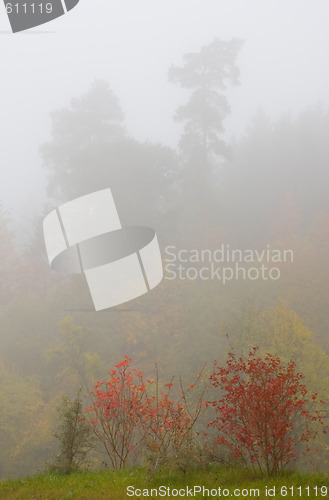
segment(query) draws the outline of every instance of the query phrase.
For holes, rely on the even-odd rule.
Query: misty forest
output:
[[[49,109],[50,138],[40,142],[39,152],[46,177],[47,200],[29,223],[24,239],[16,228],[15,217],[3,202],[0,215],[0,404],[0,478],[21,477],[49,468],[67,472],[81,468],[108,469],[140,464],[155,471],[163,466],[200,468],[212,463],[235,463],[270,476],[290,468],[304,471],[329,470],[329,438],[326,432],[329,398],[329,267],[328,263],[329,245],[329,109],[315,103],[294,116],[288,113],[274,119],[263,109],[255,109],[242,135],[228,139],[225,126],[231,112],[231,99],[242,78],[239,59],[245,48],[244,39],[218,37],[178,55],[176,61],[167,70],[168,84],[181,100],[172,119],[181,128],[177,147],[135,138],[127,129],[120,91],[104,78],[91,79],[85,90],[54,109]],[[156,230],[162,254],[164,278],[158,287],[133,301],[95,313],[84,275],[55,273],[48,264],[42,229],[43,218],[53,209],[72,199],[110,187],[123,225],[148,226]]]

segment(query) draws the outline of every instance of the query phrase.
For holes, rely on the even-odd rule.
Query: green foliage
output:
[[[41,398],[41,394],[38,383],[35,377],[25,377],[23,378],[13,371],[8,369],[2,361],[0,361],[0,405],[1,409],[0,416],[0,475],[10,477],[20,474],[25,474],[29,472],[29,465],[25,457],[32,456],[36,459],[36,455],[43,455],[40,449],[39,435],[43,430],[43,418],[44,404]],[[42,466],[42,461],[36,460],[37,465]],[[47,443],[42,443],[44,447]]]
[[[303,372],[307,384],[311,390],[320,394],[323,399],[328,398],[329,357],[316,342],[313,334],[304,321],[296,312],[289,308],[286,303],[279,299],[274,306],[263,310],[256,310],[251,308],[243,313],[230,325],[225,325],[230,335],[230,339],[239,351],[247,354],[253,345],[259,346],[260,353],[264,354],[269,353],[279,356],[283,362],[288,362],[292,357],[296,362],[298,369]],[[323,374],[322,379],[318,377],[319,370]]]
[[[14,234],[10,224],[10,220],[4,210],[0,200],[0,305],[2,306],[7,303],[12,296],[17,285],[16,281],[18,277],[17,266],[18,258],[18,254],[15,249],[14,242]]]
[[[110,472],[106,471],[76,473],[69,476],[56,474],[44,474],[20,480],[3,481],[0,485],[0,497],[7,500],[20,500],[24,498],[51,498],[55,500],[62,500],[72,498],[90,500],[119,500],[127,498],[127,487],[132,485],[136,488],[145,489],[158,488],[163,485],[172,489],[178,489],[200,485],[210,489],[226,488],[232,493],[234,489],[259,488],[260,492],[259,498],[265,498],[265,488],[276,488],[276,498],[280,498],[281,487],[285,485],[289,488],[293,487],[296,495],[298,486],[302,488],[302,494],[297,497],[312,500],[325,497],[320,496],[321,487],[328,485],[328,474],[286,474],[274,480],[262,479],[251,479],[245,469],[229,467],[217,466],[201,470],[193,470],[185,474],[171,469],[162,471],[154,477],[150,477],[145,469],[129,469]],[[200,499],[206,497],[197,492],[194,498]],[[306,486],[310,486],[310,495],[307,494]]]
[[[57,376],[61,381],[63,386],[68,390],[74,390],[82,384],[87,393],[92,385],[91,381],[98,377],[102,373],[103,365],[101,358],[98,354],[89,350],[92,349],[92,339],[89,331],[81,326],[76,324],[71,316],[66,316],[59,322],[58,327],[60,334],[60,342],[56,344],[53,348],[46,350],[45,355],[49,363],[57,363]]]
[[[60,441],[60,451],[55,460],[50,466],[50,470],[69,473],[84,467],[88,466],[88,455],[93,447],[93,438],[91,428],[84,415],[84,407],[83,400],[81,396],[81,390],[79,390],[76,396],[72,400],[68,397],[63,397],[62,402],[57,408],[59,421],[58,429],[54,436]]]

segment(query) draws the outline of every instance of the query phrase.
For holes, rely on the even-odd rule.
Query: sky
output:
[[[39,153],[39,146],[51,138],[49,113],[53,110],[67,107],[72,97],[78,97],[87,91],[93,81],[99,78],[108,80],[113,91],[118,96],[125,115],[125,124],[129,133],[141,141],[148,140],[176,146],[182,128],[173,122],[172,118],[176,108],[188,99],[188,92],[168,82],[168,69],[171,64],[180,64],[184,53],[197,51],[216,37],[226,40],[236,37],[243,39],[244,44],[237,61],[241,71],[240,86],[229,89],[227,93],[231,107],[231,115],[225,122],[227,139],[243,135],[251,117],[261,107],[274,121],[286,112],[294,115],[318,104],[329,106],[329,32],[328,28],[329,4],[326,0],[288,0],[188,0],[81,0],[77,7],[64,16],[37,28],[12,35],[3,2],[0,6],[0,197],[5,208],[15,213],[25,211],[26,207],[41,206],[46,197],[45,173]]]

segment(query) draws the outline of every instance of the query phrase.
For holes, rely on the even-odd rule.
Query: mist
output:
[[[0,114],[0,397],[5,409],[0,415],[0,478],[23,476],[45,468],[60,449],[55,437],[58,405],[64,395],[69,400],[81,394],[86,407],[92,403],[94,385],[131,357],[134,366],[170,389],[172,380],[191,381],[203,369],[208,380],[214,360],[223,363],[231,350],[244,357],[254,349],[262,355],[278,356],[286,364],[294,360],[310,391],[328,404],[329,358],[328,322],[329,180],[329,138],[328,2],[320,0],[316,6],[307,1],[215,0],[155,0],[92,1],[81,0],[73,10],[44,26],[13,34],[2,4],[0,8],[1,75]],[[127,226],[143,227],[147,239],[158,235],[160,263],[156,284],[126,301],[96,311],[82,261],[80,243],[85,241],[92,259],[93,245],[86,237],[72,244],[78,273],[57,273],[45,243],[43,222],[48,213],[54,216],[66,252],[70,245],[61,213],[66,203],[110,188],[119,246],[112,255],[114,263],[120,252],[136,252],[144,284],[149,279],[138,248],[122,243],[120,230]],[[317,435],[318,457],[296,463],[297,470],[328,469],[328,437]],[[104,466],[97,443],[93,464],[99,469]],[[106,260],[106,252],[98,253],[100,261]]]
[[[316,9],[306,1],[294,1],[289,3],[252,1],[247,4],[241,0],[231,3],[224,1],[188,1],[157,3],[143,0],[137,3],[131,1],[115,2],[100,0],[94,9],[84,0],[78,8],[62,19],[55,20],[47,29],[36,29],[13,36],[8,32],[9,24],[4,14],[0,18],[2,75],[1,82],[1,171],[0,198],[11,209],[29,200],[45,200],[45,175],[39,153],[39,146],[50,137],[49,114],[52,110],[67,106],[73,97],[81,95],[97,77],[106,79],[119,98],[125,115],[125,124],[130,134],[139,140],[149,140],[176,146],[182,129],[172,119],[175,110],[187,93],[170,85],[167,80],[167,71],[171,64],[179,64],[184,53],[195,51],[216,37],[227,39],[238,37],[246,41],[239,57],[241,86],[228,91],[231,114],[225,121],[225,138],[238,137],[244,133],[250,118],[259,108],[263,108],[270,118],[277,119],[285,113],[297,114],[305,109],[320,104],[328,106],[328,72],[326,62],[329,37],[326,24],[329,7],[325,0],[318,3]]]

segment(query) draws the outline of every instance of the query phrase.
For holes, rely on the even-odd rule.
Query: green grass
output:
[[[7,480],[0,482],[0,500],[6,500],[17,499],[22,500],[27,499],[60,500],[72,499],[87,500],[123,500],[129,498],[195,498],[199,499],[204,498],[225,498],[224,495],[203,496],[198,493],[194,496],[159,496],[127,496],[127,487],[155,489],[161,486],[180,489],[185,487],[203,486],[209,489],[228,489],[230,494],[226,498],[288,498],[292,499],[303,498],[316,499],[329,497],[329,474],[314,474],[288,473],[276,479],[251,479],[247,471],[238,468],[218,467],[212,467],[205,470],[192,471],[185,474],[175,471],[166,471],[156,474],[153,479],[147,473],[145,469],[130,469],[123,471],[92,471],[76,473],[68,476],[51,473],[37,475],[23,479]],[[259,496],[234,496],[233,491],[237,488],[241,489],[259,488]],[[294,487],[293,496],[290,489],[286,496],[280,495],[281,486]],[[274,497],[265,495],[266,488],[272,488],[276,486],[276,493]],[[328,492],[326,496],[321,496],[321,486],[328,486]],[[302,494],[297,490],[299,486],[302,490]],[[307,486],[311,488],[308,496]],[[316,485],[318,489],[317,492],[313,489]]]

